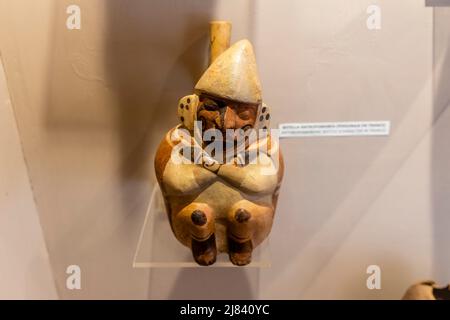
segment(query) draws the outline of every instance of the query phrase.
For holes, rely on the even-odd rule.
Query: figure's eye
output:
[[[250,113],[247,111],[243,111],[245,112],[240,112],[239,114],[239,118],[243,120],[249,120],[250,118]]]
[[[215,104],[209,103],[205,103],[204,105],[204,109],[208,111],[218,111],[220,107]]]

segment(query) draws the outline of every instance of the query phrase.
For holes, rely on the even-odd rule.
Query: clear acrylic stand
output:
[[[159,187],[156,183],[152,193],[134,257],[133,268],[188,268],[201,267],[193,259],[190,249],[182,245],[175,237],[172,232],[165,209],[164,202]],[[252,257],[252,262],[244,267],[268,268],[271,264],[269,242],[267,238],[263,243],[258,246],[253,252]],[[237,267],[229,261],[227,253],[222,253],[217,255],[217,261],[207,268],[222,267]]]

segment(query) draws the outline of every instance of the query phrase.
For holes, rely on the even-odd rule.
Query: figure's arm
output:
[[[281,152],[281,150],[279,150],[279,167],[278,165],[279,168],[277,176],[277,185],[273,194],[272,200],[274,208],[274,210],[277,206],[278,198],[279,194],[279,190],[281,187],[281,185],[284,173],[284,161],[283,156]]]
[[[246,192],[264,194],[270,193],[274,191],[278,183],[279,175],[279,162],[275,162],[265,154],[260,154],[259,157],[258,162],[254,164],[250,164],[243,166],[233,163],[225,164],[220,167],[217,173],[221,178],[233,186]]]
[[[192,162],[193,158],[184,158],[182,154],[191,155],[192,147],[188,144],[183,146],[177,135],[172,133],[176,128],[168,132],[158,148],[155,159],[155,172],[162,191],[167,195],[182,196],[197,192],[202,189],[213,183],[217,177],[215,173],[208,169]]]
[[[170,159],[173,147],[172,146],[167,139],[167,134],[166,134],[161,141],[155,156],[154,164],[156,177],[161,189],[164,189],[163,184],[163,176],[165,168],[167,164]],[[173,129],[169,131],[169,135],[171,133]]]

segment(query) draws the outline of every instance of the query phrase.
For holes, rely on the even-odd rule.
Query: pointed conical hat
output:
[[[251,43],[247,40],[242,40],[237,42],[232,46],[221,54],[210,66],[201,77],[195,87],[197,91],[206,93],[223,98],[245,103],[259,104],[262,100],[261,95],[261,90],[254,53]]]

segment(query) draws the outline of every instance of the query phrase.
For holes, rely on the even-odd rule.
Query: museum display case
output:
[[[449,193],[450,129],[450,2],[445,0],[281,0],[127,0],[0,0],[0,260],[0,299],[222,299],[231,300],[264,299],[418,299],[447,300],[450,271],[450,200]]]

